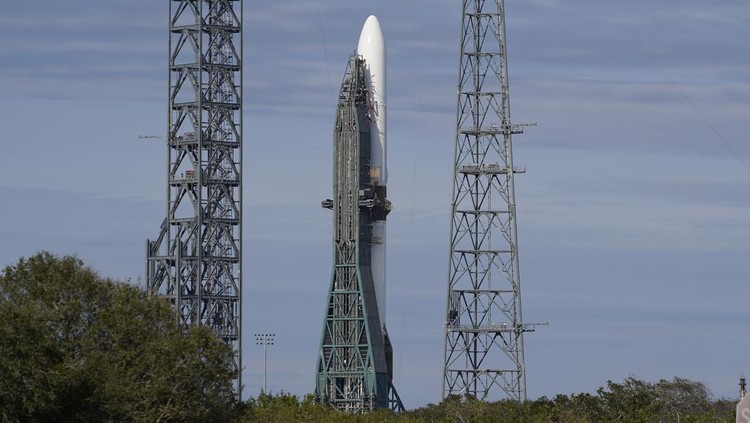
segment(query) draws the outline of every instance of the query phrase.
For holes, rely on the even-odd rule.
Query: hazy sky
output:
[[[747,141],[750,106],[750,4],[743,0],[567,0],[507,0],[512,112],[516,123],[539,121],[539,126],[515,138],[515,162],[529,170],[516,179],[524,320],[552,322],[526,338],[528,397],[587,391],[630,375],[652,381],[677,375],[706,382],[717,396],[736,396],[738,374],[750,372],[747,299],[750,295],[750,146]],[[319,205],[331,192],[331,143],[335,98],[349,54],[355,49],[361,26],[369,14],[379,15],[389,49],[389,194],[395,208],[389,217],[388,325],[395,349],[396,386],[408,409],[440,399],[454,128],[461,9],[459,1],[246,0],[245,5],[245,112],[244,353],[246,394],[256,395],[262,383],[262,351],[251,336],[256,332],[277,332],[277,342],[269,351],[269,389],[302,394],[312,391],[331,263],[331,214]],[[136,281],[143,276],[145,237],[155,237],[165,213],[166,148],[161,141],[138,141],[137,133],[162,134],[166,131],[167,0],[41,0],[5,3],[0,19],[0,124],[3,129],[0,180],[0,266],[41,250],[77,255],[104,275]]]

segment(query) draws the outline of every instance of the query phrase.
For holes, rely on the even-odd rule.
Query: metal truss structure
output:
[[[534,325],[524,324],[522,318],[517,235],[514,174],[526,172],[524,168],[514,167],[511,136],[522,132],[523,126],[511,124],[506,46],[505,8],[503,0],[463,0],[462,25],[455,148],[449,269],[444,352],[443,397],[451,395],[470,395],[480,399],[494,398],[499,395],[522,401],[526,399],[524,352],[524,332],[534,330]]]
[[[339,97],[334,138],[334,199],[322,201],[322,207],[332,209],[334,214],[334,267],[327,302],[325,320],[317,368],[316,391],[317,400],[344,412],[359,413],[381,408],[404,409],[392,382],[392,348],[378,308],[371,268],[372,223],[389,211],[388,202],[379,196],[371,180],[370,157],[370,106],[365,77],[364,61],[355,53],[349,60]]]
[[[165,298],[176,308],[180,327],[207,326],[235,350],[235,387],[238,397],[241,389],[241,349],[242,185],[242,0],[169,0],[170,7],[169,42],[169,69],[167,189],[167,213],[156,241],[146,240],[146,279],[148,292]]]

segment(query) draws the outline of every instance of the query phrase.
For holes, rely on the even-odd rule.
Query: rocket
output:
[[[338,98],[333,140],[333,198],[322,201],[322,207],[333,210],[333,268],[328,296],[316,377],[316,396],[320,402],[327,403],[342,411],[359,412],[380,408],[404,409],[393,384],[393,349],[386,327],[386,219],[392,205],[387,199],[386,45],[380,24],[376,16],[369,16],[362,29],[356,52],[350,56]]]
[[[357,50],[353,56],[358,59],[349,65],[353,76],[347,76],[342,86],[342,90],[356,78],[360,69],[351,69],[361,67],[364,86],[355,89],[364,89],[366,98],[358,103],[360,108],[366,109],[366,118],[358,119],[357,126],[367,125],[367,128],[360,128],[359,143],[360,155],[366,156],[360,167],[368,169],[368,175],[359,175],[356,181],[347,179],[334,168],[334,191],[351,188],[341,186],[347,184],[357,185],[365,195],[359,202],[365,201],[371,211],[366,218],[362,218],[358,223],[369,226],[370,230],[366,236],[360,233],[358,241],[366,244],[367,258],[361,262],[366,263],[373,283],[379,318],[384,329],[386,310],[386,218],[392,206],[387,197],[387,182],[388,178],[387,165],[386,60],[386,45],[378,17],[372,15],[367,18],[360,34]],[[346,152],[339,139],[335,147],[334,160],[340,162],[348,160],[345,156]],[[322,201],[323,208],[335,209],[333,200]],[[347,129],[339,121],[337,129],[337,137],[342,138],[342,131]],[[335,218],[335,225],[341,225],[341,219]],[[341,199],[343,195],[334,193],[337,199]],[[339,104],[339,115],[344,104]],[[340,228],[334,228],[335,232],[340,233]],[[345,213],[338,207],[338,213]]]
[[[371,103],[371,121],[370,125],[371,141],[371,179],[385,202],[386,212],[390,210],[391,205],[385,198],[388,177],[387,168],[387,129],[386,90],[387,86],[386,73],[386,46],[382,30],[378,18],[372,15],[367,18],[360,35],[357,52],[365,61],[365,79],[368,85]],[[371,251],[371,265],[380,319],[385,324],[386,308],[386,213],[381,220],[375,219],[373,223],[373,243]]]

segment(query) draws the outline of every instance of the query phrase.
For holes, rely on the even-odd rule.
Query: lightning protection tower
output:
[[[169,0],[169,68],[167,188],[166,216],[155,241],[146,240],[146,271],[147,289],[153,295],[164,297],[176,308],[180,327],[207,326],[235,350],[235,391],[238,396],[241,388],[241,276],[242,176],[241,172],[242,138],[242,0]]]
[[[522,320],[514,184],[514,174],[526,171],[513,165],[511,136],[522,132],[522,125],[511,124],[508,78],[504,0],[463,0],[455,149],[450,249],[446,319],[445,326],[443,396],[469,394],[481,399],[501,395],[523,402],[526,396],[523,333],[533,329],[533,325],[525,325]]]

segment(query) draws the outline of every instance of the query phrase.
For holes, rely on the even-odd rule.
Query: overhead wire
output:
[[[409,282],[412,277],[412,245],[413,236],[414,216],[416,192],[416,187],[417,169],[419,153],[419,138],[415,143],[414,159],[412,177],[412,188],[411,203],[409,221],[409,228],[407,234],[407,243],[406,266],[405,278],[402,284],[403,288],[402,293],[402,298],[406,299],[408,294],[409,286]],[[401,317],[401,323],[399,337],[403,343],[406,318],[406,309],[407,301],[404,300],[402,304]],[[401,375],[403,359],[404,344],[399,349],[398,375]],[[419,105],[421,106],[422,103],[420,98]]]
[[[331,97],[332,103],[335,103],[336,99],[331,71],[330,66],[326,39],[324,30],[322,14],[320,4],[320,0],[316,0],[316,4],[320,27],[320,31],[323,44],[324,55],[329,82],[329,90]]]
[[[633,32],[606,0],[600,0],[627,33],[632,40],[636,43],[643,52],[660,71],[668,82],[673,86],[684,100],[695,112],[701,119],[706,126],[711,130],[716,137],[726,148],[742,165],[745,169],[750,170],[750,166],[722,135],[718,130],[706,117],[699,108],[690,98],[682,88],[670,75],[662,65],[655,58],[641,41],[637,38]]]
[[[413,236],[414,218],[416,203],[416,183],[418,170],[421,137],[415,137],[414,148],[414,159],[412,168],[411,189],[411,206],[409,212],[409,225],[407,235],[407,244],[406,265],[405,278],[402,284],[402,298],[406,299],[408,295],[413,272],[412,267]],[[406,338],[404,337],[406,318],[407,301],[405,299],[402,304],[401,317],[401,321],[399,337],[404,344]],[[406,345],[401,345],[398,356],[398,374],[400,377],[403,364],[403,353]],[[422,93],[418,92],[416,97],[417,101],[417,112],[424,112],[423,105],[424,105]],[[426,51],[424,39],[421,40],[422,47],[419,51]]]

